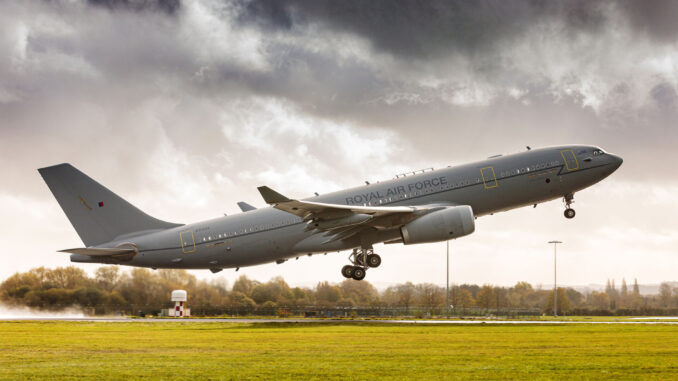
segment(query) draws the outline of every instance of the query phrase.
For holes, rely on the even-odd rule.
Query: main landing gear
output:
[[[346,278],[351,278],[355,280],[361,280],[365,278],[367,268],[377,268],[381,263],[381,257],[377,254],[374,253],[372,249],[354,249],[350,255],[348,260],[354,265],[347,265],[342,268],[341,273]]]
[[[567,219],[571,219],[575,217],[576,213],[575,210],[570,207],[573,202],[574,204],[574,195],[572,194],[568,194],[564,196],[563,200],[566,206],[566,210],[564,211],[564,215]]]

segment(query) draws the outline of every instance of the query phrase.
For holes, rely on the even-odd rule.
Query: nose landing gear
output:
[[[574,204],[574,195],[572,194],[568,194],[564,196],[563,200],[566,206],[566,210],[564,211],[564,215],[567,219],[571,219],[575,217],[576,213],[575,210],[570,207],[573,202]]]
[[[348,260],[354,265],[347,265],[342,268],[341,273],[346,278],[351,278],[355,280],[361,280],[365,278],[367,268],[371,267],[374,268],[378,267],[381,263],[381,259],[378,254],[374,253],[372,249],[354,249],[350,255]]]

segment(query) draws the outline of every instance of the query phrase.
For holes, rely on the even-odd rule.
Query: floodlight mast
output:
[[[556,252],[557,244],[562,244],[563,242],[555,240],[547,242],[554,245],[554,292],[553,311],[554,317],[557,317],[557,281],[556,256]]]

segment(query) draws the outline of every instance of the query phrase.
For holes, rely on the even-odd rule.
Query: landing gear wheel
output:
[[[341,271],[342,275],[346,278],[352,278],[353,276],[354,270],[354,266],[348,265],[347,265],[343,267]]]
[[[366,272],[363,268],[357,266],[353,268],[353,271],[352,278],[359,281],[365,278]]]
[[[576,214],[575,210],[571,208],[567,208],[564,212],[564,216],[569,219],[570,219],[574,218]]]
[[[381,259],[379,255],[377,254],[371,254],[367,256],[367,258],[368,266],[374,268],[379,267],[379,266],[381,263]]]
[[[567,219],[571,219],[575,217],[575,210],[571,208],[571,204],[574,203],[574,194],[570,193],[571,194],[566,194],[563,198],[564,204],[565,202],[566,210],[564,211],[564,215]]]

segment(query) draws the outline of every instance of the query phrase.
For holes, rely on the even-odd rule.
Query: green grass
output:
[[[0,322],[0,379],[213,379],[217,380],[244,379],[509,379],[650,379],[665,380],[678,378],[678,327],[666,325],[484,325],[462,326],[458,325],[334,324],[262,324],[146,322],[125,323],[49,322]]]
[[[656,316],[561,316],[555,317],[546,315],[548,316],[525,317],[517,320],[529,320],[552,321],[588,322],[665,322],[674,322],[678,321],[678,317],[661,317],[657,318]]]

